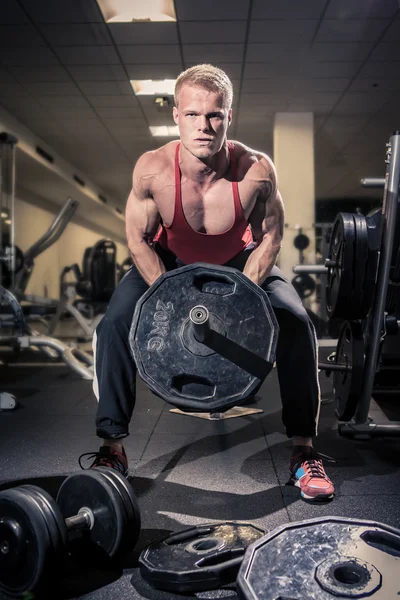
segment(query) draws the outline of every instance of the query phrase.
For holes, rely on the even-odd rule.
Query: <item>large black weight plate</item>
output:
[[[344,323],[340,332],[335,357],[335,363],[345,365],[352,369],[347,371],[333,371],[333,388],[335,403],[335,409],[338,419],[342,421],[349,421],[354,416],[360,395],[363,381],[365,354],[364,342],[360,323],[356,321]]]
[[[60,544],[62,533],[58,538],[53,528],[51,535],[48,523],[52,521],[51,511],[44,507],[46,503],[38,500],[36,494],[26,490],[22,488],[14,488],[0,493],[0,590],[14,597],[22,597],[28,592],[32,592],[37,588],[47,572],[51,571]]]
[[[356,236],[354,250],[355,254],[354,259],[354,271],[353,286],[350,305],[351,304],[347,319],[363,319],[368,313],[370,306],[364,301],[368,298],[365,293],[366,289],[366,282],[367,264],[369,256],[368,233],[366,217],[355,213],[353,216],[355,224],[355,232]]]
[[[131,485],[126,478],[115,470],[105,467],[97,467],[96,470],[105,474],[110,480],[120,495],[126,515],[126,525],[123,532],[123,538],[121,542],[121,549],[128,551],[134,548],[139,537],[141,526],[141,519],[139,506],[133,489]]]
[[[349,213],[339,213],[334,222],[327,259],[328,273],[326,296],[327,314],[332,319],[345,319],[349,320],[362,319],[366,316],[372,304],[373,278],[371,280],[371,270],[368,266],[370,262],[372,266],[374,256],[371,252],[371,241],[369,237],[370,229],[368,225],[367,218],[362,215]]]
[[[92,512],[94,519],[94,526],[90,529],[71,531],[69,535],[70,540],[83,537],[98,546],[111,557],[117,554],[123,543],[125,530],[127,523],[126,513],[120,493],[106,475],[97,469],[89,469],[69,476],[62,484],[57,495],[57,502],[64,519],[78,514],[82,508],[87,508]]]
[[[381,600],[398,598],[399,585],[400,530],[375,522],[337,517],[328,517],[287,524],[276,529],[250,546],[247,550],[237,578],[237,587],[240,597],[249,600],[335,600],[339,598],[375,598]]]
[[[356,236],[353,214],[349,213],[339,213],[337,216],[333,225],[327,260],[329,269],[326,293],[326,303],[328,316],[331,318],[346,318],[343,314],[347,314],[353,286],[354,268],[354,244]]]
[[[234,582],[246,549],[252,543],[264,535],[264,531],[250,524],[231,522],[220,523],[194,527],[171,535],[160,542],[152,544],[140,554],[139,561],[141,574],[152,586],[158,589],[180,592],[196,592],[215,589],[228,584]]]
[[[184,410],[199,411],[210,411],[223,410],[238,404],[254,391],[272,368],[275,358],[278,330],[277,322],[266,293],[237,270],[220,266],[197,263],[168,272],[159,278],[137,303],[130,332],[130,347],[140,375],[153,392],[168,402]],[[203,343],[197,341],[190,326],[189,313],[196,306],[206,307],[210,315],[211,336]]]

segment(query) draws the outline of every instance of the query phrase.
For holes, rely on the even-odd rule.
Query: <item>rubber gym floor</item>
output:
[[[336,487],[336,497],[329,504],[311,505],[302,501],[296,488],[285,486],[291,445],[285,435],[280,416],[280,401],[276,370],[274,369],[260,390],[257,405],[264,413],[242,418],[212,421],[169,413],[171,407],[153,395],[139,379],[137,386],[137,401],[126,446],[133,486],[141,506],[142,530],[137,547],[119,563],[101,567],[89,556],[55,585],[53,600],[68,598],[103,599],[156,599],[182,598],[182,595],[153,590],[140,576],[137,560],[141,550],[151,542],[193,525],[230,520],[251,522],[268,530],[289,522],[331,515],[374,520],[400,528],[400,440],[383,438],[367,441],[353,441],[337,436],[333,402],[324,403],[321,408],[319,432],[315,445],[319,451],[336,459],[337,463],[325,465]],[[95,402],[90,381],[84,381],[63,366],[0,367],[2,389],[14,393],[19,400],[19,409],[0,413],[0,490],[29,482],[46,489],[54,496],[65,477],[79,470],[78,458],[81,453],[98,450],[99,442],[94,433]],[[237,597],[233,588],[196,594],[201,598]],[[332,380],[320,375],[322,397],[328,402],[332,397]],[[387,403],[386,412],[395,410]],[[381,410],[376,404],[373,416]]]

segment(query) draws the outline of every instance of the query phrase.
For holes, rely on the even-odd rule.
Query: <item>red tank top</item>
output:
[[[239,195],[237,177],[237,165],[233,145],[228,142],[232,180],[232,186],[235,214],[234,222],[228,230],[220,234],[208,234],[197,232],[189,225],[183,211],[181,192],[181,172],[179,166],[179,150],[180,144],[177,145],[175,156],[175,204],[173,220],[170,226],[162,225],[153,240],[158,241],[162,247],[171,251],[185,264],[200,262],[222,265],[226,263],[243,249],[253,242],[252,231],[244,215]]]

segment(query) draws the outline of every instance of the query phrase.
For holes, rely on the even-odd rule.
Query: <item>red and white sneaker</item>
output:
[[[312,448],[310,453],[300,453],[291,457],[289,466],[290,478],[287,484],[296,486],[300,488],[301,497],[308,502],[323,502],[331,500],[335,496],[335,491],[333,483],[326,475],[322,462],[322,457]]]

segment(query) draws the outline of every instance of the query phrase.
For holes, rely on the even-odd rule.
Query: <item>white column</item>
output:
[[[279,266],[290,281],[294,277],[292,266],[299,263],[299,251],[293,246],[293,241],[297,233],[297,228],[301,227],[303,231],[310,239],[310,246],[304,251],[305,263],[315,263],[315,232],[312,227],[315,221],[315,190],[314,167],[314,138],[313,113],[276,113],[274,125],[274,162],[277,172],[279,189],[282,196],[285,209],[285,225],[284,238],[279,260]]]

